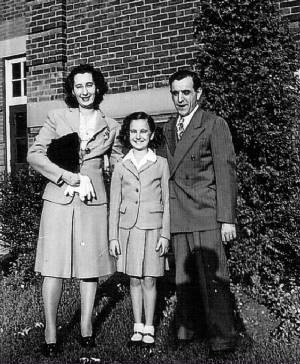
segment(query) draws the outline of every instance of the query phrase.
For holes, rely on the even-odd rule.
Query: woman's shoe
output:
[[[96,347],[95,338],[92,336],[84,336],[86,337],[81,336],[79,342],[82,347],[87,348],[92,348]]]
[[[41,348],[41,353],[46,357],[53,357],[57,355],[60,351],[57,343],[48,343],[50,344],[44,343]]]

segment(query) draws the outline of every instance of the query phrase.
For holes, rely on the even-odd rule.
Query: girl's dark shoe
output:
[[[87,336],[85,337],[81,336],[79,341],[81,346],[85,348],[92,348],[96,347],[95,338],[92,336]]]
[[[55,357],[60,351],[57,343],[48,343],[50,344],[44,343],[41,348],[41,353],[46,357]]]

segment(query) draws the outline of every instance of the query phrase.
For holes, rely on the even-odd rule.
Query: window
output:
[[[27,88],[26,87],[26,61],[25,57],[14,59],[6,60],[6,85],[7,97],[10,105],[17,104],[21,104],[26,103]]]

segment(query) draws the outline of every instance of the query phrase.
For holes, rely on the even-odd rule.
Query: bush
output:
[[[3,175],[0,184],[0,237],[2,244],[9,248],[11,257],[13,262],[13,270],[24,276],[33,274],[33,269],[35,250],[37,240],[42,204],[42,193],[44,188],[45,180],[42,176],[28,169],[24,169],[11,174],[7,174]]]
[[[299,267],[298,220],[296,203],[299,195],[298,186],[299,174],[296,138],[297,118],[299,114],[298,99],[299,87],[294,73],[299,67],[297,50],[286,23],[279,17],[276,1],[242,0],[214,0],[202,2],[199,14],[195,21],[196,37],[199,44],[199,49],[195,63],[202,77],[205,93],[204,108],[213,110],[226,119],[231,127],[237,154],[239,185],[239,199],[238,203],[239,223],[241,228],[239,241],[231,250],[232,273],[235,280],[251,283],[259,278],[261,282],[278,282],[291,274],[297,275]]]
[[[276,300],[288,302],[290,279],[294,277],[294,284],[299,287],[299,225],[298,221],[299,179],[298,139],[297,134],[299,111],[299,82],[295,75],[300,66],[296,46],[288,27],[279,14],[277,1],[269,0],[211,0],[201,2],[198,16],[195,20],[195,35],[199,46],[195,64],[202,78],[205,97],[202,104],[205,109],[213,110],[227,120],[231,129],[237,154],[238,177],[239,183],[238,216],[240,229],[238,241],[231,246],[229,261],[233,280],[250,286],[255,294],[259,294],[259,298],[272,305],[276,309]],[[290,320],[296,315],[290,310]]]

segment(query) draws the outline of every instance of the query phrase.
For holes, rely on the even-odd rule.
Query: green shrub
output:
[[[13,264],[12,270],[25,277],[28,275],[32,276],[33,272],[34,256],[38,233],[42,204],[42,193],[44,188],[45,180],[42,176],[28,169],[24,169],[11,174],[3,175],[0,184],[0,233],[2,244],[9,248]]]

